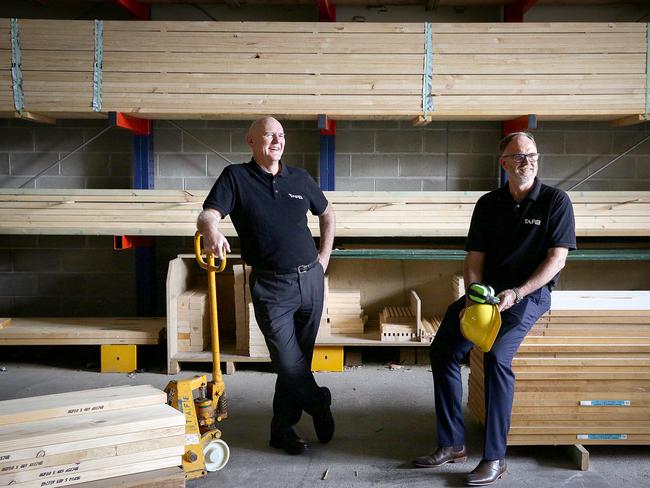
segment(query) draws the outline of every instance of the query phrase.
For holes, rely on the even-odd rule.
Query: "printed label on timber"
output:
[[[70,409],[67,412],[67,414],[72,415],[93,412],[104,410],[105,406],[104,404],[100,404],[100,405],[89,406]]]
[[[19,470],[32,469],[43,465],[45,461],[42,460],[26,463],[17,464],[3,467],[0,471],[2,473],[14,471]]]

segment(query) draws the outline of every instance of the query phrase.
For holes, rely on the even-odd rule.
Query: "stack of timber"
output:
[[[249,283],[251,270],[251,266],[239,265],[233,265],[234,283],[235,318],[236,326],[236,352],[239,354],[254,357],[269,357],[269,352],[265,342],[264,337],[257,323],[255,316],[250,293]]]
[[[330,339],[332,333],[330,324],[327,318],[328,303],[329,291],[329,276],[325,274],[324,279],[324,290],[323,307],[323,311],[319,325],[319,328],[316,339],[316,343],[321,343]]]
[[[361,294],[360,290],[342,290],[329,289],[327,300],[327,320],[331,334],[363,334],[365,325],[367,318],[361,307]]]
[[[185,420],[183,414],[166,404],[166,394],[151,385],[115,387],[5,401],[0,402],[0,485],[10,485],[25,488],[49,486],[66,486],[179,466],[184,452],[185,434]],[[164,471],[176,477],[178,471]],[[155,476],[142,477],[152,480]]]
[[[198,192],[159,190],[32,190],[0,189],[0,234],[177,235],[192,236],[196,229],[196,220],[208,192]],[[337,236],[344,237],[462,237],[466,236],[474,205],[483,192],[338,192],[325,192],[337,215]],[[576,219],[576,232],[579,237],[650,236],[650,192],[570,192]],[[228,217],[219,227],[226,236],[237,235]],[[313,235],[319,235],[318,217],[309,215],[309,226]]]
[[[211,342],[211,331],[210,312],[208,304],[208,293],[206,288],[194,288],[186,291],[179,296],[177,302],[177,323],[178,351],[183,352],[199,352],[205,350],[210,350]]]
[[[454,301],[462,297],[465,293],[465,288],[464,279],[463,275],[454,275],[452,278],[451,288],[452,286],[452,296]]]
[[[10,327],[0,328],[0,345],[86,345],[119,344],[142,345],[159,343],[161,333],[165,328],[165,318],[131,318],[109,317],[101,318],[97,317],[71,318],[62,317],[60,318],[13,318]]]
[[[420,326],[419,334],[419,338],[420,342],[428,343],[432,342],[441,324],[442,318],[440,315],[435,315],[428,318],[422,318]]]
[[[650,291],[555,291],[552,296],[552,309],[536,324],[521,346],[513,361],[516,378],[512,420],[507,442],[512,445],[544,444],[650,444]],[[482,423],[484,418],[483,354],[474,348],[470,356],[469,408]]]
[[[476,119],[502,120],[533,112],[543,119],[594,118],[613,119],[645,113],[647,26],[643,23],[466,23],[349,23],[105,21],[98,27],[89,21],[19,19],[17,28],[21,55],[25,111],[55,117],[97,117],[114,110],[146,118],[240,118],[271,114],[283,117],[313,119],[321,112],[337,119],[369,118]],[[15,108],[12,89],[10,20],[0,19],[0,50],[4,51],[0,82],[0,116],[13,115]],[[99,80],[93,111],[93,81]],[[96,44],[103,59],[95,61]],[[102,77],[93,76],[95,63]]]
[[[422,328],[422,322],[421,301],[414,289],[409,292],[409,306],[390,306],[383,308],[379,315],[380,332],[382,341],[395,342],[407,342],[420,340],[420,331]]]

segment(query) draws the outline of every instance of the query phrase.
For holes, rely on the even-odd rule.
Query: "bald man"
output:
[[[296,434],[293,428],[304,411],[311,415],[317,436],[321,443],[328,443],[334,435],[334,420],[330,411],[331,395],[328,388],[318,386],[311,371],[313,349],[323,309],[324,274],[329,262],[335,231],[335,217],[333,209],[314,180],[304,169],[289,167],[281,161],[285,145],[285,136],[282,125],[274,118],[266,117],[253,122],[246,136],[253,156],[249,163],[230,165],[224,169],[206,199],[197,221],[197,227],[204,237],[205,248],[221,258],[231,245],[219,230],[219,222],[229,214],[240,239],[242,260],[252,267],[249,285],[256,318],[269,350],[272,364],[277,375],[270,432],[270,446],[292,454],[300,454],[308,451],[308,444]],[[314,240],[307,225],[307,210],[318,216],[320,227],[320,249],[316,248]]]

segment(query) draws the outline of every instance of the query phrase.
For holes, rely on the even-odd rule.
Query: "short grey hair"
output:
[[[501,155],[512,140],[518,137],[525,137],[529,139],[536,145],[536,141],[531,133],[523,131],[514,132],[509,134],[502,138],[499,144],[499,152]]]

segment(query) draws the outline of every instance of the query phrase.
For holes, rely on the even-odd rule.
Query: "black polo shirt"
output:
[[[533,273],[538,266],[547,256],[548,248],[564,247],[570,250],[576,249],[575,223],[572,205],[568,195],[563,191],[543,184],[536,178],[533,187],[527,196],[519,204],[514,200],[506,183],[503,187],[482,196],[478,201],[475,207],[465,248],[466,251],[478,251],[486,253],[483,274],[483,282],[494,287],[497,292],[522,285]],[[559,276],[559,272],[547,285],[552,289],[555,285]]]
[[[228,165],[223,171],[212,188],[203,205],[204,209],[210,208],[218,210],[224,217],[230,215],[241,242],[242,259],[251,266],[269,270],[283,270],[314,262],[318,253],[315,243],[307,224],[307,210],[311,211],[313,215],[322,215],[329,203],[313,178],[303,169],[290,167],[281,162],[281,170],[275,176],[263,170],[253,159],[249,163]]]

